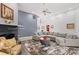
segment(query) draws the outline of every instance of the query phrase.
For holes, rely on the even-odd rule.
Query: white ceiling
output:
[[[35,14],[40,13],[46,8],[51,12],[54,14],[55,14],[66,11],[67,10],[75,8],[79,8],[79,3],[44,3],[46,4],[42,3],[20,3],[18,4],[19,10],[21,10],[27,12],[34,13]]]

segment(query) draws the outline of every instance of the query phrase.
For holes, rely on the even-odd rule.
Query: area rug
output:
[[[50,41],[50,46],[46,47],[45,47],[42,45],[41,45],[39,41],[27,40],[28,41],[23,41],[22,44],[23,44],[25,49],[32,55],[79,55],[79,48],[77,47],[69,47],[57,45],[55,42]]]

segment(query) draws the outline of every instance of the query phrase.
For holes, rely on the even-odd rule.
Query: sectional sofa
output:
[[[57,43],[58,44],[62,46],[72,46],[79,47],[79,37],[77,35],[73,35],[66,33],[59,33],[53,32],[52,34],[52,38],[53,37],[57,38],[55,39]]]
[[[79,37],[77,35],[73,35],[66,33],[60,33],[56,32],[53,32],[49,33],[45,33],[41,35],[48,35],[48,37],[50,37],[52,41],[54,41],[58,44],[62,46],[73,46],[71,47],[75,46],[73,47],[79,47]]]

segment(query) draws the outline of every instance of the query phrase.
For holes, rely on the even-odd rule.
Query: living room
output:
[[[78,14],[79,16],[79,3],[0,3],[0,55],[79,55],[79,27],[78,22],[79,22],[78,18],[79,20]]]

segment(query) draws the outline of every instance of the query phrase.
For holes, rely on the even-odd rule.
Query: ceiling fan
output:
[[[46,4],[43,4],[45,9],[44,8],[42,12],[44,15],[51,14],[53,12],[48,11],[50,10],[46,8],[45,5]]]
[[[42,11],[44,15],[50,14],[53,13],[47,10],[49,9],[44,10]]]

